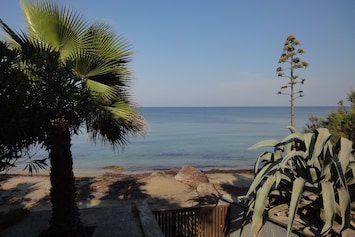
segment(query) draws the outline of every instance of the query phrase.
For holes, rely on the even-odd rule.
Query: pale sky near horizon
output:
[[[288,80],[277,77],[275,70],[279,66],[278,61],[282,51],[284,41],[289,34],[294,34],[305,51],[300,57],[309,63],[309,68],[297,70],[296,74],[303,78],[307,78],[304,85],[298,88],[304,91],[304,97],[296,100],[296,106],[336,106],[339,100],[346,100],[346,94],[355,88],[355,1],[351,0],[336,1],[332,0],[300,0],[296,1],[276,0],[239,1],[235,0],[178,0],[173,1],[153,0],[149,1],[139,0],[102,0],[98,1],[76,0],[57,0],[61,4],[67,4],[84,16],[91,20],[103,20],[108,22],[131,43],[134,53],[130,66],[133,72],[132,89],[134,100],[139,106],[289,106],[288,96],[275,95]],[[18,0],[1,0],[0,11],[0,18],[11,27],[17,30],[26,28]]]

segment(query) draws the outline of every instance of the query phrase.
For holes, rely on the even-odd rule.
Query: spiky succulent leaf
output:
[[[312,141],[313,137],[314,134],[312,133],[306,133],[304,134],[303,135],[303,140],[307,151],[311,150],[310,149],[310,145]]]
[[[260,148],[263,147],[274,147],[279,144],[279,141],[270,139],[271,140],[264,140],[257,143],[248,148],[249,150],[254,149]]]
[[[254,235],[255,236],[257,236],[263,225],[264,220],[263,219],[263,215],[268,197],[271,189],[275,181],[275,177],[273,176],[269,176],[257,192],[256,194],[256,198],[254,206],[254,209],[252,217],[252,224],[251,228]]]
[[[341,233],[342,233],[347,229],[349,228],[350,224],[350,210],[351,212],[350,203],[350,196],[348,190],[344,187],[342,187],[337,189],[338,196],[339,200],[338,211],[342,221],[341,226]]]
[[[261,154],[255,163],[254,172],[254,173],[258,173],[259,169],[260,163],[267,161],[271,161],[273,158],[274,154],[270,152],[265,152]]]
[[[291,183],[291,179],[286,175],[283,173],[279,171],[276,171],[275,174],[275,187],[276,189],[283,180],[289,183]]]
[[[334,191],[333,186],[334,185],[330,182],[324,181],[326,182],[321,182],[322,194],[323,205],[324,211],[324,222],[325,222],[321,231],[320,234],[322,236],[326,235],[330,230],[332,228],[336,212],[336,209],[335,202],[336,204]]]
[[[295,133],[292,133],[282,140],[281,143],[289,143],[289,142],[294,140],[296,139],[302,141],[304,140],[304,138],[303,134],[298,132],[293,132]]]
[[[291,199],[289,209],[289,214],[287,228],[287,237],[289,237],[291,233],[292,228],[295,216],[297,212],[298,206],[299,203],[301,198],[304,185],[305,181],[303,178],[299,177],[297,177],[293,182]]]
[[[292,126],[288,126],[287,128],[289,129],[291,133],[297,133],[298,131]]]
[[[346,169],[349,163],[352,150],[352,147],[353,143],[349,140],[345,138],[341,137],[335,149],[339,149],[338,157],[341,164],[342,171],[345,175],[346,172]]]
[[[311,159],[313,160],[311,161],[316,161],[323,151],[324,149],[325,144],[328,142],[331,136],[331,135],[328,130],[329,129],[322,128],[320,128],[315,131],[316,137],[316,141],[315,141],[313,153]]]
[[[273,171],[277,168],[277,164],[273,163],[269,163],[262,167],[262,168],[256,176],[250,186],[248,191],[246,195],[247,196],[251,195],[251,193],[253,193],[261,183],[266,176],[267,176]]]

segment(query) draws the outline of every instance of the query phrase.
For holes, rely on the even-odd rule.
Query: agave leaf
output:
[[[314,142],[312,151],[310,148],[310,152],[312,152],[313,153],[308,155],[311,157],[311,164],[315,167],[320,171],[322,170],[322,161],[323,159],[320,160],[319,157],[323,151],[324,154],[327,154],[326,151],[330,143],[328,143],[329,140],[331,135],[330,134],[328,130],[329,129],[323,128],[319,128],[321,129],[317,129],[315,133],[316,135],[316,139]]]
[[[269,195],[269,193],[275,181],[275,177],[273,176],[269,176],[265,182],[257,192],[256,197],[254,209],[252,217],[252,223],[251,228],[254,235],[258,235],[258,234],[261,229],[263,225],[263,215],[265,208],[266,202]]]
[[[338,146],[340,146],[340,149],[338,155],[339,161],[341,164],[342,170],[344,174],[346,171],[346,169],[349,163],[349,156],[351,155],[352,149],[352,145],[353,145],[352,141],[349,140],[345,138],[341,137],[337,145]]]
[[[339,211],[342,222],[341,225],[341,233],[350,227],[350,197],[347,188],[343,187],[342,187],[338,189],[337,188],[339,199]]]
[[[309,176],[309,168],[306,161],[305,161],[303,157],[296,156],[292,158],[293,162],[293,163],[288,164],[288,165],[293,172],[296,176],[300,176],[306,179],[308,180],[306,181],[311,181],[307,179]]]
[[[281,143],[288,143],[288,142],[293,140],[296,139],[303,141],[304,139],[303,134],[298,132],[294,132],[296,133],[292,133],[285,138],[283,139]]]
[[[273,157],[273,153],[271,152],[266,152],[262,153],[259,157],[260,161],[272,161]]]
[[[318,158],[322,152],[325,145],[327,143],[331,136],[328,130],[329,129],[323,128],[318,128],[315,133],[317,138],[314,145],[314,148],[311,160],[318,160]]]
[[[318,179],[318,175],[317,171],[315,167],[310,167],[309,169],[309,173],[312,180],[312,183],[316,182]]]
[[[349,188],[350,185],[354,185],[355,183],[355,178],[350,178],[352,179],[348,179],[347,181],[347,185]]]
[[[312,133],[304,133],[303,135],[303,139],[306,146],[306,150],[309,150],[312,139],[314,134]]]
[[[349,157],[349,162],[355,162],[355,158],[353,154],[351,153]]]
[[[275,181],[276,179],[275,187],[277,188],[280,183],[282,180],[286,180],[287,182],[291,182],[291,180],[288,176],[284,174],[279,171],[276,171],[275,174]]]
[[[336,209],[335,202],[336,204],[334,191],[332,183],[327,181],[325,182],[321,182],[322,195],[324,212],[324,222],[325,222],[320,234],[322,236],[326,235],[330,230],[332,228],[336,212]]]
[[[289,207],[289,214],[287,228],[287,235],[285,236],[289,237],[291,233],[292,227],[294,220],[302,194],[303,189],[305,181],[304,179],[300,177],[296,177],[293,184],[292,191],[291,199]]]
[[[258,186],[266,176],[270,175],[270,172],[276,168],[277,164],[275,163],[269,163],[262,167],[262,168],[256,176],[251,184],[247,193],[246,196],[249,196]]]
[[[331,143],[329,139],[325,144],[324,149],[324,154],[328,154],[326,153],[328,152],[330,156],[333,156],[333,146],[332,141]]]
[[[305,157],[306,155],[307,154],[303,151],[299,151],[293,150],[291,151],[287,154],[286,155],[283,159],[280,164],[281,169],[283,169],[283,170],[288,167],[292,168],[292,164],[291,164],[288,162],[296,157]]]
[[[283,156],[282,149],[275,149],[274,154],[274,161],[277,161],[283,158]]]
[[[274,147],[278,145],[279,143],[279,141],[278,140],[274,140],[270,139],[271,140],[264,140],[257,143],[248,148],[248,150],[257,149],[257,148],[266,147]]]
[[[334,164],[335,169],[337,172],[338,177],[340,182],[341,187],[347,187],[345,175],[342,171],[342,168],[340,162],[339,163],[338,159],[333,159],[333,158],[331,159],[333,166]]]
[[[265,152],[261,154],[258,158],[256,162],[255,161],[254,173],[258,173],[260,163],[263,161],[268,161],[272,160],[273,154],[274,153],[269,152]]]
[[[353,177],[355,177],[355,162],[354,161],[350,161],[348,165],[348,168],[351,169]]]
[[[311,158],[309,165],[310,166],[314,166],[312,167],[318,168],[316,169],[320,171],[322,170],[322,166],[318,159],[319,158]]]
[[[253,211],[255,203],[255,199],[254,198],[250,200],[248,205],[248,209],[246,213],[246,217],[247,216]]]
[[[281,211],[286,210],[288,209],[288,205],[286,204],[279,204],[281,205],[277,205],[268,210],[268,218],[272,218],[275,214]]]
[[[289,129],[291,133],[298,133],[298,131],[292,126],[288,126],[287,128]]]
[[[321,171],[321,174],[322,180],[329,181],[331,178],[331,163],[330,163],[326,165],[325,165]]]

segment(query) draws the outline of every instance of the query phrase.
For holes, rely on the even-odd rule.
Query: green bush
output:
[[[306,126],[305,131],[306,132],[314,131],[315,129],[323,127],[328,129],[332,135],[332,141],[335,142],[341,137],[347,138],[348,139],[355,143],[355,91],[351,90],[348,94],[348,100],[350,103],[349,107],[344,106],[343,100],[339,102],[339,106],[336,110],[329,113],[325,119],[312,115],[309,116],[309,122]]]

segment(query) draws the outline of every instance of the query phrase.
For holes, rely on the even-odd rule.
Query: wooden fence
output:
[[[156,219],[165,237],[229,237],[230,211],[230,204],[220,204],[218,205],[213,205],[194,207],[179,209],[159,211],[153,211]]]

